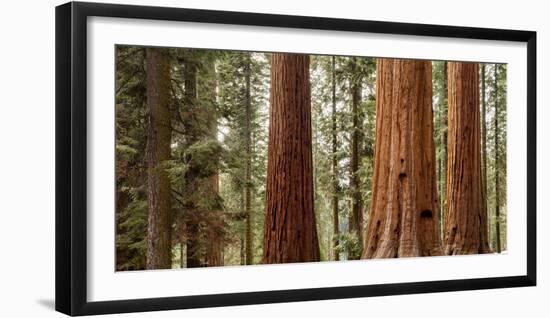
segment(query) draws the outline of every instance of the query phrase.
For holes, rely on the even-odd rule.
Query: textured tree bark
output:
[[[245,179],[245,201],[246,223],[246,265],[251,265],[253,262],[253,238],[252,219],[253,217],[251,208],[252,182],[251,174],[252,164],[252,154],[251,125],[251,58],[250,53],[247,56],[247,63],[245,67],[245,126],[246,150]]]
[[[339,254],[337,250],[337,247],[339,243],[339,202],[338,193],[339,189],[338,184],[338,173],[337,142],[337,125],[336,102],[336,81],[335,60],[335,56],[332,56],[331,67],[332,83],[332,133],[332,193],[332,206],[333,228],[333,247],[332,245],[333,260],[338,261],[339,259]]]
[[[160,49],[148,48],[146,52],[146,76],[147,86],[146,90],[148,114],[147,113],[148,124],[146,154],[148,173],[147,191],[148,199],[148,221],[146,269],[162,269],[171,268],[171,192],[170,183],[167,173],[162,167],[163,162],[170,159],[171,152],[170,148],[171,134],[169,101],[170,93],[170,67],[164,51]]]
[[[387,258],[441,255],[442,251],[438,225],[440,214],[436,180],[435,161],[435,150],[433,137],[432,88],[431,62],[417,60],[377,59],[376,140],[372,200],[364,248],[362,258]]]
[[[222,266],[224,265],[223,242],[219,240],[214,240],[211,242],[212,243],[207,245],[206,256],[206,263],[208,267]]]
[[[484,194],[482,187],[480,137],[479,79],[478,63],[449,62],[448,73],[449,90],[448,140],[447,193],[444,242],[445,254],[449,255],[489,253],[487,229],[487,217]]]
[[[440,175],[442,179],[440,192],[441,198],[440,203],[440,207],[445,207],[446,197],[446,181],[447,159],[448,127],[446,127],[448,123],[448,62],[444,62],[443,75],[443,90],[444,102],[447,107],[443,107],[440,122],[441,127],[443,127],[441,135],[441,144],[443,148],[443,152],[441,156],[442,160],[441,165]],[[441,212],[440,223],[441,223],[440,230],[442,234],[444,231],[444,219],[445,209],[441,208]]]
[[[362,250],[363,216],[362,218],[363,205],[361,193],[360,189],[361,185],[360,178],[358,174],[360,167],[360,162],[359,153],[362,146],[362,113],[360,108],[361,98],[361,80],[357,71],[356,58],[352,58],[350,87],[352,100],[352,123],[351,146],[350,177],[350,186],[352,201],[352,208],[349,217],[349,230],[350,234],[356,234],[359,240],[359,250]],[[349,259],[359,258],[360,256],[348,255]]]
[[[309,73],[309,55],[281,54],[272,54],[271,62],[270,112],[266,198],[266,211],[264,231],[264,240],[263,263],[281,263],[319,261],[320,255],[313,204],[312,142],[311,137],[311,103]]]

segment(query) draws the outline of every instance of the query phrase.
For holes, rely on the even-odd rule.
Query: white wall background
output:
[[[54,297],[54,7],[63,1],[28,0],[7,2],[1,10],[0,93],[0,247],[0,317],[60,317],[64,315],[53,311]],[[117,3],[148,4],[196,8],[395,21],[534,30],[538,32],[538,215],[538,287],[416,295],[234,307],[121,315],[115,317],[237,317],[291,317],[299,315],[336,317],[344,315],[373,315],[387,313],[391,316],[407,315],[411,317],[503,317],[542,317],[550,315],[550,277],[544,267],[549,256],[550,233],[542,230],[550,225],[550,218],[544,214],[547,189],[543,181],[550,179],[550,169],[541,163],[550,161],[550,151],[545,148],[545,139],[550,138],[550,109],[542,107],[550,102],[550,92],[544,88],[550,83],[550,65],[546,58],[550,55],[550,25],[544,1],[525,0],[519,1],[495,1],[463,0],[444,3],[436,0],[336,1],[305,0],[249,1],[198,0],[122,1],[110,0]]]

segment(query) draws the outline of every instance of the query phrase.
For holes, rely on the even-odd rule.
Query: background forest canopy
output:
[[[153,48],[117,45],[116,54],[116,271],[315,261],[332,261],[368,258],[493,253],[506,251],[506,64],[397,60],[361,57],[283,54],[179,48]],[[420,146],[392,146],[415,138],[422,138]],[[408,157],[422,163],[419,171],[412,169]],[[428,207],[419,208],[424,195],[431,200]],[[474,105],[478,111],[461,110],[464,105]],[[406,170],[393,174],[393,169],[400,164]],[[419,210],[409,215],[406,211],[411,205]],[[483,214],[472,221],[471,211]],[[429,105],[425,112],[421,108],[425,100]],[[404,155],[400,148],[412,148]],[[413,132],[395,135],[400,130]]]

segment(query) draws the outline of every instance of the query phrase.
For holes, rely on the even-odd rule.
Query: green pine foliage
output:
[[[340,234],[338,238],[339,245],[336,251],[344,258],[357,258],[360,254],[359,242],[360,238],[353,234],[348,232],[348,218],[351,211],[350,170],[350,150],[351,134],[353,130],[352,119],[350,82],[356,81],[362,84],[361,103],[358,109],[360,121],[362,144],[359,155],[361,163],[360,168],[357,172],[361,181],[361,195],[363,203],[363,221],[365,227],[370,203],[371,193],[372,159],[374,155],[375,117],[375,79],[376,67],[374,58],[363,58],[335,57],[336,94],[337,144],[338,175],[334,176],[331,167],[333,154],[332,149],[332,60],[332,56],[313,56],[311,66],[312,102],[312,120],[315,206],[321,255],[321,260],[331,260],[331,245],[333,240],[331,200],[333,195],[332,182],[333,178],[337,178],[338,186],[337,195],[339,199],[339,224]]]
[[[228,245],[225,255],[225,263],[234,265],[241,264],[241,249],[244,249],[244,240],[240,240],[244,234],[246,214],[244,204],[244,194],[247,183],[245,167],[245,159],[250,156],[251,164],[251,179],[249,183],[251,190],[251,203],[253,238],[253,263],[259,263],[261,259],[265,200],[265,185],[267,158],[267,123],[269,84],[268,55],[248,52],[223,52],[218,62],[219,86],[218,96],[221,115],[219,139],[223,141],[226,154],[224,159],[225,169],[220,175],[220,192],[224,199],[228,214],[232,215],[230,223],[231,234],[228,239],[233,243]],[[246,75],[248,71],[250,76],[250,112],[248,118],[246,112]],[[250,132],[250,155],[247,150],[247,136]],[[246,120],[250,120],[248,133]]]
[[[507,146],[506,123],[507,105],[506,94],[507,90],[506,77],[506,65],[502,64],[486,64],[486,88],[487,110],[486,118],[487,132],[487,202],[489,216],[490,228],[489,232],[490,236],[490,242],[492,250],[496,251],[497,240],[496,235],[496,223],[499,221],[501,246],[502,251],[506,250],[507,237],[506,226],[507,222],[506,215],[507,182],[506,177],[506,167]],[[500,216],[497,220],[496,213],[496,197],[497,191],[500,197],[499,202]],[[495,116],[498,116],[498,127],[495,127]],[[495,144],[495,134],[498,134],[498,144]],[[494,77],[495,66],[497,69],[497,78]],[[498,108],[495,114],[495,105],[498,101]],[[497,89],[495,91],[495,80]],[[498,180],[497,177],[497,169],[498,171]]]
[[[147,205],[145,189],[146,176],[144,154],[146,141],[144,137],[147,126],[145,119],[145,71],[144,66],[145,50],[141,48],[117,46],[116,103],[115,107],[116,115],[116,183],[117,187],[116,198],[116,230],[117,270],[132,270],[144,268],[146,248],[145,240],[147,228]]]

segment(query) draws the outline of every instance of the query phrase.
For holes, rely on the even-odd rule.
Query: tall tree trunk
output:
[[[224,266],[224,233],[219,232],[215,232],[210,239],[210,241],[205,243],[206,245],[206,262],[207,266]],[[217,197],[219,194],[219,174],[215,173],[214,175],[210,177],[208,181],[211,183],[213,193],[217,201]],[[215,213],[216,222],[224,222],[223,216],[222,207],[216,204],[214,213]]]
[[[187,241],[186,239],[187,263],[188,268],[201,266],[200,244],[198,218],[195,202],[189,200],[185,209],[188,214],[186,225]],[[185,51],[183,72],[184,84],[184,104],[188,114],[192,114],[198,111],[197,98],[197,79],[198,65],[197,58],[192,50]],[[199,122],[190,115],[186,120],[187,128],[186,145],[190,146],[197,142],[201,131]],[[198,188],[198,181],[196,168],[190,167],[185,175],[185,181],[187,189],[194,189]]]
[[[213,59],[206,59],[203,63],[205,74],[203,82],[203,96],[199,95],[200,101],[207,102],[207,106],[201,112],[206,112],[205,116],[206,120],[206,125],[208,129],[208,138],[213,141],[218,142],[218,113],[216,108],[217,98],[217,76],[215,63]],[[206,252],[206,262],[207,266],[224,266],[223,249],[224,234],[220,231],[216,231],[212,236],[210,241],[207,245]],[[214,211],[216,222],[222,223],[224,222],[221,203],[219,201],[219,171],[216,169],[207,182],[209,183],[211,193],[210,197],[214,204],[210,205]],[[215,167],[219,165],[218,158],[211,158],[210,160],[215,161]]]
[[[442,160],[441,155],[437,156],[436,154],[437,159],[437,173],[438,185],[440,197],[440,207],[444,206],[443,199],[443,179]],[[440,102],[438,106],[437,119],[435,119],[434,129],[437,129],[436,126],[439,122],[439,129],[440,134],[442,133],[441,128],[442,127],[440,123],[443,109],[443,104]],[[439,220],[440,233],[442,233],[444,224],[443,219],[443,208],[441,208],[441,217]],[[437,145],[436,147],[436,152],[437,154]],[[443,146],[441,143],[438,145]]]
[[[180,251],[180,268],[184,268],[184,262],[185,264],[184,257],[184,243],[182,242],[181,241],[179,245]]]
[[[433,136],[432,83],[432,70],[430,62],[415,60],[389,59],[377,59],[376,138],[372,200],[365,243],[362,258],[385,258],[442,255],[438,224],[440,215],[435,166],[435,150]]]
[[[494,73],[494,96],[495,104],[494,127],[494,132],[495,154],[495,190],[495,226],[496,244],[497,252],[500,253],[501,251],[500,223],[500,206],[499,175],[499,166],[498,168],[499,160],[499,133],[498,110],[498,64],[495,64]]]
[[[240,260],[240,265],[246,265],[246,250],[245,246],[246,242],[246,234],[243,227],[240,232],[240,254],[239,252]],[[244,219],[246,223],[245,201],[244,198],[244,191],[240,191],[240,207],[241,213],[244,213]]]
[[[443,105],[441,114],[440,118],[441,144],[442,149],[441,160],[440,178],[442,179],[440,183],[441,185],[440,193],[441,197],[440,207],[441,207],[440,227],[441,235],[444,231],[444,222],[443,222],[446,212],[444,207],[446,206],[446,177],[447,163],[448,155],[447,157],[448,129],[448,63],[443,61],[443,100],[441,104]]]
[[[264,231],[264,240],[263,263],[281,263],[319,261],[320,256],[313,202],[313,183],[311,125],[311,98],[309,74],[309,55],[276,53],[271,56],[271,74],[269,130],[266,199],[266,211]]]
[[[337,124],[336,101],[336,81],[335,60],[335,56],[332,56],[331,74],[332,76],[332,189],[333,193],[332,198],[333,236],[333,259],[338,262],[339,258],[339,254],[337,250],[339,242],[338,236],[339,236],[339,202],[338,194],[339,190],[338,183],[338,168],[337,145]]]
[[[198,224],[197,220],[189,220],[186,224],[186,231],[187,235],[186,244],[186,260],[187,268],[201,267],[200,253],[199,242],[199,231]]]
[[[490,245],[490,232],[491,232],[489,215],[487,207],[487,186],[488,188],[487,179],[487,143],[486,120],[486,93],[485,68],[485,64],[481,64],[481,123],[481,137],[482,159],[482,190],[485,198],[483,203],[487,212],[489,245]]]
[[[350,83],[352,102],[352,125],[351,148],[350,177],[350,183],[352,202],[352,208],[349,217],[349,233],[356,235],[359,241],[359,250],[362,250],[362,224],[363,220],[362,215],[362,202],[360,178],[358,172],[360,168],[360,159],[359,155],[362,142],[362,123],[361,96],[361,77],[358,73],[357,68],[357,58],[353,57],[351,63],[351,78]],[[350,254],[348,259],[358,259],[361,255],[354,255]]]
[[[445,225],[445,251],[446,255],[489,253],[487,230],[487,216],[482,185],[480,139],[479,77],[478,63],[449,62],[449,70],[448,79],[449,83],[448,146],[447,186],[447,199]]]
[[[170,92],[170,67],[165,52],[161,49],[147,48],[146,55],[147,106],[148,110],[147,115],[148,122],[146,156],[148,172],[147,192],[148,200],[148,221],[146,269],[162,269],[171,268],[171,228],[172,224],[171,209],[171,188],[169,178],[166,171],[162,167],[163,162],[170,159],[171,153],[170,145],[171,141],[171,133],[169,100]]]
[[[252,157],[251,122],[252,113],[251,104],[251,57],[249,52],[248,54],[245,69],[245,127],[246,149],[245,180],[245,199],[246,221],[246,265],[251,265],[253,262],[253,241],[252,216],[253,218],[251,207],[252,181],[251,176]]]

